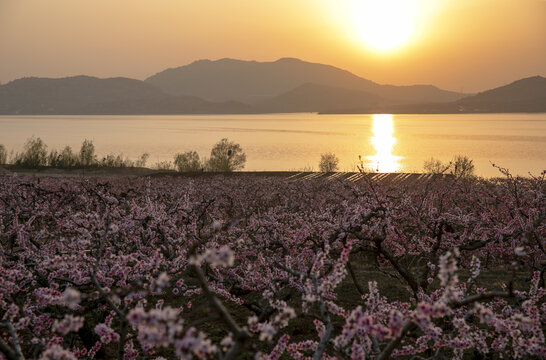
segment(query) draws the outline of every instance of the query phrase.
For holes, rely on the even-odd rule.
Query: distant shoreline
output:
[[[316,113],[319,115],[349,115],[353,114],[358,115],[389,114],[398,115],[452,115],[459,114],[463,115],[470,114],[542,114],[546,114],[546,111],[543,110],[539,111],[476,111],[440,112],[421,112],[385,111],[372,112],[344,111],[325,111]]]
[[[98,114],[94,113],[48,113],[26,114],[6,114],[0,113],[0,117],[22,117],[45,116],[174,116],[178,115],[185,116],[220,116],[224,115],[228,116],[233,115],[276,115],[299,114],[335,115],[367,115],[382,114],[405,115],[452,115],[459,114],[463,115],[468,114],[546,114],[545,110],[537,111],[481,111],[437,112],[414,112],[392,111],[353,111],[331,110],[333,111],[309,112],[256,112],[234,113],[137,113],[114,113],[110,114],[102,113]]]
[[[0,176],[50,177],[65,178],[126,178],[149,177],[182,178],[209,178],[218,176],[229,177],[239,177],[243,178],[260,177],[286,178],[288,180],[303,180],[320,179],[334,181],[344,180],[354,182],[369,180],[385,185],[413,185],[422,184],[435,179],[455,178],[449,174],[433,174],[422,172],[372,172],[366,173],[341,171],[328,173],[316,171],[245,171],[223,172],[180,172],[173,170],[164,170],[136,167],[114,168],[95,167],[87,168],[72,168],[64,169],[51,167],[27,168],[14,165],[0,165]],[[486,179],[492,179],[497,177],[480,177]]]

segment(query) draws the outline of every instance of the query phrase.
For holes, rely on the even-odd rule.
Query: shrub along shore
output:
[[[79,171],[97,175],[137,175],[154,174],[158,172],[173,171],[188,173],[219,172],[230,172],[243,170],[246,162],[246,155],[240,145],[225,138],[216,143],[211,150],[210,158],[201,158],[196,151],[189,151],[175,154],[172,161],[160,161],[150,166],[146,166],[150,155],[144,152],[137,160],[130,159],[122,154],[109,154],[99,157],[92,141],[85,139],[77,153],[69,145],[60,150],[55,149],[48,151],[47,146],[41,138],[32,137],[28,139],[22,152],[8,152],[4,145],[0,144],[0,165],[13,171],[27,173],[35,173],[59,175],[73,175]],[[452,161],[444,163],[437,159],[431,158],[425,161],[423,165],[424,173],[437,175],[442,174],[450,174],[456,177],[473,177],[475,168],[473,161],[466,156],[459,155],[454,157]],[[333,153],[323,153],[320,157],[318,168],[321,173],[338,172],[339,158]],[[364,164],[361,155],[356,168],[361,173],[377,173]],[[314,172],[313,168],[306,167],[300,172]]]
[[[146,168],[149,157],[149,153],[143,153],[138,159],[133,160],[120,154],[109,154],[99,157],[96,152],[95,146],[91,140],[84,140],[78,152],[74,151],[69,145],[60,150],[55,149],[48,151],[47,146],[41,138],[32,137],[28,139],[22,152],[8,152],[4,145],[0,144],[0,165],[12,165],[16,168],[23,169],[40,169],[44,168],[67,169],[98,168],[111,168],[115,169],[132,168]],[[224,138],[214,145],[211,150],[210,157],[201,159],[196,151],[175,154],[173,161],[162,161],[152,165],[151,169],[160,170],[175,170],[181,172],[202,172],[206,171],[217,172],[230,172],[244,169],[246,159],[246,155],[239,144],[230,141]]]

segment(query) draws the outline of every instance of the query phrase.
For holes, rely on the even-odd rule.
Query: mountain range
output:
[[[165,93],[160,89],[143,81],[125,78],[114,78],[102,79],[86,76],[77,76],[65,78],[54,79],[44,78],[22,78],[0,86],[0,114],[168,114],[239,113],[250,112],[250,106],[235,102],[210,102],[194,96],[174,96]]]
[[[369,113],[385,112],[401,113],[508,112],[546,112],[546,79],[539,76],[519,80],[511,84],[474,95],[458,93],[440,89],[431,85],[396,86],[379,84],[332,66],[307,62],[291,58],[284,58],[273,62],[263,62],[223,59],[215,61],[200,60],[187,65],[162,71],[143,81],[119,77],[106,79],[84,76],[53,79],[49,78],[21,78],[0,86],[0,114],[202,114],[219,114],[291,112]]]
[[[347,71],[328,65],[307,62],[292,58],[283,58],[273,62],[263,62],[223,59],[215,61],[201,60],[185,66],[165,70],[148,78],[145,81],[156,86],[169,93],[179,95],[194,95],[212,101],[234,100],[252,104],[259,103],[293,90],[302,85],[309,83],[336,88],[369,92],[395,102],[410,103],[426,101],[453,101],[465,95],[443,90],[430,85],[397,86],[387,85],[381,85],[369,80],[359,77]]]
[[[374,104],[370,106],[366,105],[358,107],[346,107],[345,109],[333,108],[320,113],[375,113],[414,114],[433,113],[437,114],[446,113],[510,113],[525,112],[529,113],[538,112],[546,112],[546,78],[539,76],[535,76],[518,80],[507,85],[499,87],[479,93],[475,95],[464,97],[452,102],[439,103],[393,104]]]

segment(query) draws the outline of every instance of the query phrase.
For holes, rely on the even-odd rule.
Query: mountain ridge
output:
[[[330,114],[339,113],[377,113],[379,112],[398,113],[489,113],[546,112],[546,78],[537,75],[514,81],[510,83],[466,97],[452,102],[440,103],[431,103],[396,105],[386,105],[371,107],[359,107],[343,109],[331,109],[321,112]]]
[[[382,85],[370,80],[358,76],[346,70],[325,64],[308,62],[295,58],[281,58],[275,61],[266,62],[250,61],[227,58],[216,60],[200,60],[179,67],[166,69],[149,77],[143,81],[154,85],[166,92],[175,95],[194,95],[211,101],[228,100],[235,100],[253,105],[264,100],[292,90],[306,83],[315,83],[321,85],[372,92],[392,101],[402,103],[423,101],[427,99],[431,101],[446,101],[455,100],[468,95],[440,89],[432,85],[410,85],[406,86]]]
[[[369,105],[386,102],[386,100],[374,94],[365,91],[348,89],[323,85],[312,83],[306,83],[294,89],[256,104],[255,108],[262,112],[314,112],[318,109],[323,109],[342,108],[365,104]]]
[[[546,112],[546,79],[540,76],[533,76],[473,95],[469,95],[442,90],[432,85],[413,85],[405,86],[383,85],[359,77],[345,70],[329,65],[307,62],[294,58],[282,58],[272,62],[247,61],[225,58],[218,60],[198,60],[188,65],[165,70],[149,78],[170,78],[170,72],[175,72],[171,79],[173,86],[183,85],[179,90],[189,89],[185,95],[171,93],[149,81],[118,77],[104,79],[83,75],[61,78],[48,78],[28,77],[15,80],[0,86],[0,114],[52,115],[57,114],[73,115],[164,114],[238,114],[284,112],[352,113],[444,113],[477,112]],[[202,94],[208,94],[210,98],[203,98]]]
[[[120,77],[102,79],[84,75],[62,78],[46,78],[30,77],[18,79],[0,86],[0,114],[26,114],[76,115],[85,114],[93,115],[134,114],[223,113],[242,113],[249,112],[250,108],[246,105],[234,102],[213,103],[193,96],[179,97],[166,94],[152,85],[139,80]]]

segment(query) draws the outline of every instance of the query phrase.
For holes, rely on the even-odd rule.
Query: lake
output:
[[[42,137],[49,149],[70,145],[77,151],[85,138],[93,140],[98,154],[121,153],[136,160],[144,151],[150,154],[148,166],[162,160],[172,160],[175,153],[195,150],[202,156],[208,156],[214,143],[224,137],[241,144],[247,155],[246,170],[317,170],[321,153],[334,152],[340,160],[339,170],[344,171],[355,171],[360,156],[366,166],[374,171],[385,172],[397,171],[404,172],[422,171],[424,160],[434,157],[447,162],[456,155],[466,155],[475,161],[477,175],[495,176],[500,173],[492,167],[491,162],[509,169],[513,173],[523,175],[539,175],[546,167],[546,113],[534,114],[466,114],[432,115],[333,115],[303,114],[227,115],[117,116],[0,116],[0,144],[4,144],[8,150],[20,151],[30,136]]]

